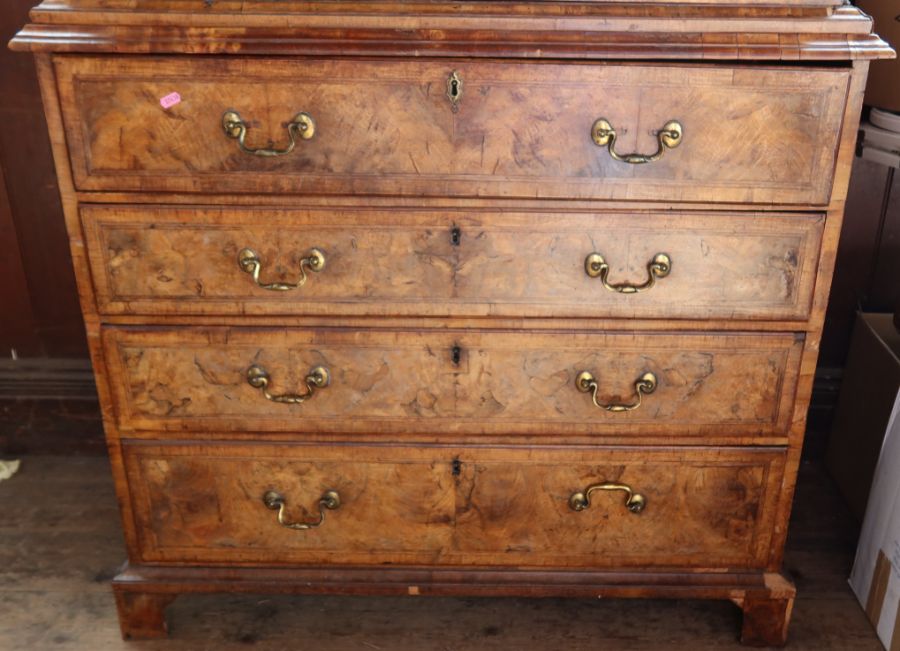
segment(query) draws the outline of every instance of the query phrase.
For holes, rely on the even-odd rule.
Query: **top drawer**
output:
[[[62,56],[56,59],[63,112],[77,188],[85,190],[354,194],[598,199],[797,204],[825,204],[829,200],[837,143],[849,80],[848,70],[805,68],[445,61],[194,58],[110,58]],[[160,99],[178,92],[181,101],[165,110]],[[675,122],[682,128],[678,137],[663,126]],[[603,118],[611,130],[599,129]]]

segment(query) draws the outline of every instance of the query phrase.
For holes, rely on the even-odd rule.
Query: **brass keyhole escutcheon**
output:
[[[451,109],[454,113],[458,111],[460,102],[463,92],[463,84],[458,71],[453,71],[448,78],[447,83],[447,97],[449,98],[451,105]]]
[[[458,227],[452,227],[450,235],[450,241],[452,246],[459,246],[461,243],[461,229]]]

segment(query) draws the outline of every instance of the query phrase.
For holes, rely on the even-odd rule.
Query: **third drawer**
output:
[[[803,335],[790,333],[614,332],[463,330],[400,330],[340,328],[106,327],[102,337],[120,429],[152,431],[356,433],[388,437],[399,434],[443,434],[625,437],[630,440],[715,438],[735,442],[783,442],[791,426],[803,343]]]

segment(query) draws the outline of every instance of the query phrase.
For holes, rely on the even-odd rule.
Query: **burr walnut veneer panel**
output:
[[[636,441],[649,434],[696,437],[712,433],[731,435],[788,435],[803,340],[793,334],[623,333],[585,333],[509,331],[398,331],[346,329],[182,328],[176,329],[106,328],[102,337],[111,368],[118,379],[114,387],[119,425],[122,430],[225,431],[381,432],[387,437],[396,433],[487,433],[536,434],[559,440],[566,434],[632,434]],[[271,375],[271,394],[306,392],[304,379],[314,367],[326,367],[332,382],[303,404],[274,404],[248,383],[248,368],[257,364]],[[635,382],[646,372],[654,373],[659,384],[653,393],[643,396],[641,408],[625,413],[611,413],[594,406],[590,394],[577,390],[575,377],[587,370],[598,379],[598,402],[627,404],[636,401]]]
[[[448,195],[539,198],[633,199],[826,205],[829,199],[839,130],[850,78],[847,69],[706,66],[507,63],[394,60],[364,61],[274,59],[61,57],[57,66],[76,184],[79,189],[211,192],[296,192],[322,194]],[[592,125],[604,117],[617,132],[616,151],[650,153],[657,149],[657,132],[672,119],[683,124],[683,142],[651,165],[625,165],[591,140]],[[223,131],[223,114],[235,110],[248,125],[247,147],[286,147],[287,125],[300,111],[311,115],[316,125],[312,139],[299,140],[292,154],[276,157],[246,155]],[[461,79],[462,93],[455,113],[447,96],[447,80],[455,70]],[[166,111],[160,105],[160,98],[177,90],[183,101]]]
[[[420,210],[176,208],[86,205],[81,209],[100,311],[107,314],[301,314],[478,316],[621,317],[803,319],[809,314],[824,218],[820,215],[649,212],[587,213]],[[669,255],[672,270],[649,291],[631,294],[612,292],[585,272],[585,257],[599,251],[610,266],[608,283],[641,285],[649,279],[648,265],[660,252]],[[259,288],[238,263],[239,252],[250,247],[262,260],[260,283],[295,283],[300,277],[301,260],[315,247],[325,253],[325,266],[318,275],[304,268],[308,281],[293,292]]]

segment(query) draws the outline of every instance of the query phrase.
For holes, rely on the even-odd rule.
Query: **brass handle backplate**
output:
[[[291,153],[295,148],[297,139],[308,140],[314,137],[315,131],[315,123],[312,117],[304,112],[298,113],[287,126],[289,141],[288,145],[282,149],[266,148],[249,148],[245,142],[248,130],[248,126],[236,111],[226,111],[222,118],[222,127],[227,137],[237,140],[241,151],[248,154],[264,157],[272,157],[285,155]]]
[[[306,271],[307,267],[310,271],[317,273],[324,269],[326,262],[324,253],[316,248],[311,249],[307,255],[300,260],[299,264],[301,276],[296,283],[284,283],[280,282],[264,283],[259,280],[262,264],[260,256],[253,250],[249,248],[243,248],[238,255],[238,263],[242,271],[251,275],[255,284],[264,289],[275,291],[289,291],[303,286],[306,282],[308,277]]]
[[[643,395],[652,393],[656,390],[658,383],[656,375],[651,372],[647,372],[637,379],[634,386],[637,397],[635,402],[627,404],[604,404],[599,402],[597,397],[599,386],[593,374],[587,371],[581,371],[575,380],[578,390],[585,393],[591,392],[594,405],[609,412],[621,412],[632,411],[641,407]]]
[[[631,164],[643,164],[659,160],[666,150],[675,148],[683,141],[683,126],[677,121],[673,120],[668,122],[657,132],[658,146],[657,152],[649,155],[636,153],[626,154],[620,154],[615,151],[615,144],[617,136],[616,131],[604,117],[594,121],[591,131],[591,135],[595,145],[607,147],[610,155],[615,160]]]
[[[582,511],[586,509],[590,506],[590,497],[592,492],[597,491],[622,491],[626,493],[625,507],[633,513],[638,514],[642,512],[646,505],[646,498],[641,494],[634,492],[630,486],[623,484],[604,482],[588,486],[583,492],[576,492],[571,495],[568,502],[570,508],[575,511]]]
[[[619,293],[630,294],[641,292],[650,289],[656,284],[656,280],[668,276],[671,271],[672,265],[670,257],[663,253],[659,253],[647,264],[648,276],[647,281],[640,285],[634,285],[626,283],[614,284],[609,283],[608,278],[610,268],[604,257],[600,253],[594,252],[586,257],[584,265],[586,274],[592,278],[600,278],[603,285],[607,290]]]
[[[305,378],[307,392],[300,394],[291,394],[273,395],[268,389],[271,379],[269,373],[261,366],[254,364],[247,371],[247,382],[251,387],[261,390],[266,399],[277,403],[292,404],[300,404],[310,399],[314,396],[317,389],[324,389],[330,385],[330,372],[325,368],[320,366],[313,368]]]
[[[316,528],[320,526],[324,523],[326,510],[337,510],[341,505],[341,499],[339,493],[333,490],[326,491],[320,498],[318,503],[319,507],[319,520],[311,522],[289,522],[285,521],[286,499],[282,494],[274,490],[270,490],[265,493],[262,498],[265,506],[271,510],[277,510],[277,520],[279,524],[287,528],[297,530],[306,530]]]

